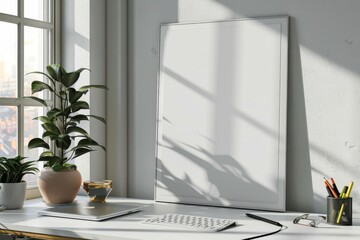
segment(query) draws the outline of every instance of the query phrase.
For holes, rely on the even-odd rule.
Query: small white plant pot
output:
[[[18,209],[22,208],[25,200],[26,188],[26,182],[22,181],[24,182],[16,183],[0,183],[0,204],[6,208],[7,209]]]

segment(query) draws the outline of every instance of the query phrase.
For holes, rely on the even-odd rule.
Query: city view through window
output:
[[[41,153],[39,149],[29,150],[27,147],[28,142],[35,137],[41,137],[42,133],[41,122],[32,119],[38,116],[44,114],[45,109],[37,103],[22,97],[27,96],[31,96],[31,82],[34,80],[45,81],[40,75],[35,74],[25,75],[34,71],[44,71],[46,65],[49,64],[51,57],[51,43],[53,28],[49,21],[49,0],[23,0],[24,8],[24,12],[18,12],[17,7],[17,1],[13,0],[0,0],[0,32],[4,33],[0,38],[0,156],[9,157],[13,157],[20,155],[27,157],[27,160],[36,160]],[[26,176],[26,181],[35,182],[36,176]],[[48,94],[44,95],[36,94],[35,96],[42,98],[46,100],[50,100]],[[18,16],[17,20],[13,16]]]
[[[0,96],[3,98],[18,98],[17,59],[17,33],[15,24],[4,23],[0,23],[0,31],[12,33],[13,38],[6,38],[0,41],[6,44],[0,44]],[[0,108],[0,155],[8,157],[15,156],[17,153],[18,106],[6,106],[2,105]],[[42,29],[38,32],[34,31],[29,31],[30,34],[27,34],[25,29],[25,38],[24,47],[25,51],[24,58],[24,72],[27,72],[43,70],[43,55],[42,42],[43,38]],[[24,144],[27,145],[29,139],[39,135],[38,121],[31,120],[42,112],[42,108],[41,107],[24,107]],[[31,82],[35,76],[30,76],[29,74],[24,82],[24,96],[28,96],[31,95]],[[7,39],[9,43],[5,43]],[[23,150],[27,150],[26,146]]]

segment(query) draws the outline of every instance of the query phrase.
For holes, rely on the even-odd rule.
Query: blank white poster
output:
[[[157,156],[155,199],[159,201],[284,211],[285,207],[286,143],[287,62],[288,56],[288,17],[248,19],[206,23],[178,24],[161,25],[159,85],[158,89]]]

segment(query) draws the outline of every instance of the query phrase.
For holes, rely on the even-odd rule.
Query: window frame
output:
[[[8,98],[0,97],[0,106],[13,106],[17,107],[17,154],[23,156],[25,148],[24,141],[24,108],[29,106],[40,107],[44,107],[38,102],[31,99],[23,98],[24,94],[25,75],[24,68],[24,52],[25,46],[24,39],[25,27],[33,27],[38,29],[49,30],[49,36],[44,35],[44,40],[47,36],[48,40],[43,43],[49,45],[44,52],[44,58],[43,56],[44,63],[60,63],[61,57],[60,55],[61,51],[61,3],[57,0],[44,0],[44,14],[48,14],[48,19],[40,20],[25,18],[24,0],[17,0],[17,15],[13,15],[0,12],[0,22],[11,23],[17,25],[17,97],[13,98]],[[48,99],[44,99],[49,106],[54,105],[54,100],[50,95]],[[30,182],[27,187],[30,189],[37,189],[37,182]],[[40,69],[34,69],[35,71]]]

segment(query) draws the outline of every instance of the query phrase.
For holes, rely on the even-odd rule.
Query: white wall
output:
[[[106,31],[105,24],[106,3],[102,1],[88,0],[64,0],[62,7],[62,63],[69,72],[83,67],[91,69],[91,73],[84,70],[77,84],[80,86],[94,84],[106,85],[106,52],[105,35]],[[106,175],[106,153],[100,149],[77,158],[75,162],[82,175],[83,180],[91,179],[92,180],[98,180],[105,179]],[[105,102],[106,98],[106,94],[104,90],[94,89],[83,98],[90,103],[90,110],[86,113],[106,117],[106,107]],[[89,132],[90,136],[100,144],[106,145],[106,129],[104,125],[93,118],[90,123],[82,123],[82,126]]]
[[[128,96],[128,196],[142,198],[152,199],[154,190],[155,164],[155,126],[157,79],[158,66],[159,59],[158,52],[160,24],[166,22],[176,22],[178,13],[176,1],[161,0],[163,1],[134,1],[129,1],[128,20],[128,80],[129,87]]]
[[[154,0],[150,1],[132,0],[129,4],[129,69],[129,90],[128,94],[129,108],[128,191],[130,197],[153,198],[153,191],[155,172],[155,131],[156,85],[159,58],[158,53],[159,23],[182,22],[211,21],[250,17],[290,15],[288,107],[287,154],[287,210],[326,212],[326,193],[323,182],[323,177],[334,177],[340,188],[351,180],[356,181],[352,194],[354,201],[354,212],[360,212],[360,173],[360,44],[360,29],[358,25],[360,21],[360,0],[316,0],[312,1],[284,0]]]
[[[104,117],[108,121],[106,126],[94,119],[88,124],[83,124],[93,138],[101,144],[106,145],[107,151],[99,150],[83,156],[76,160],[76,164],[82,175],[83,180],[92,180],[113,179],[113,187],[112,196],[126,196],[127,192],[127,0],[109,0],[105,1],[91,0],[62,0],[62,62],[67,69],[72,70],[84,67],[91,68],[91,74],[84,72],[81,78],[81,85],[96,84],[108,85],[109,91],[94,89],[85,96],[91,107],[90,113]]]
[[[126,196],[127,192],[127,0],[107,0],[107,11],[106,18],[107,22],[106,26],[107,32],[106,42],[107,56],[106,55],[107,74],[106,79],[109,90],[107,93],[107,105],[106,103],[107,114],[107,178],[113,180],[113,188],[112,195],[122,196]]]

